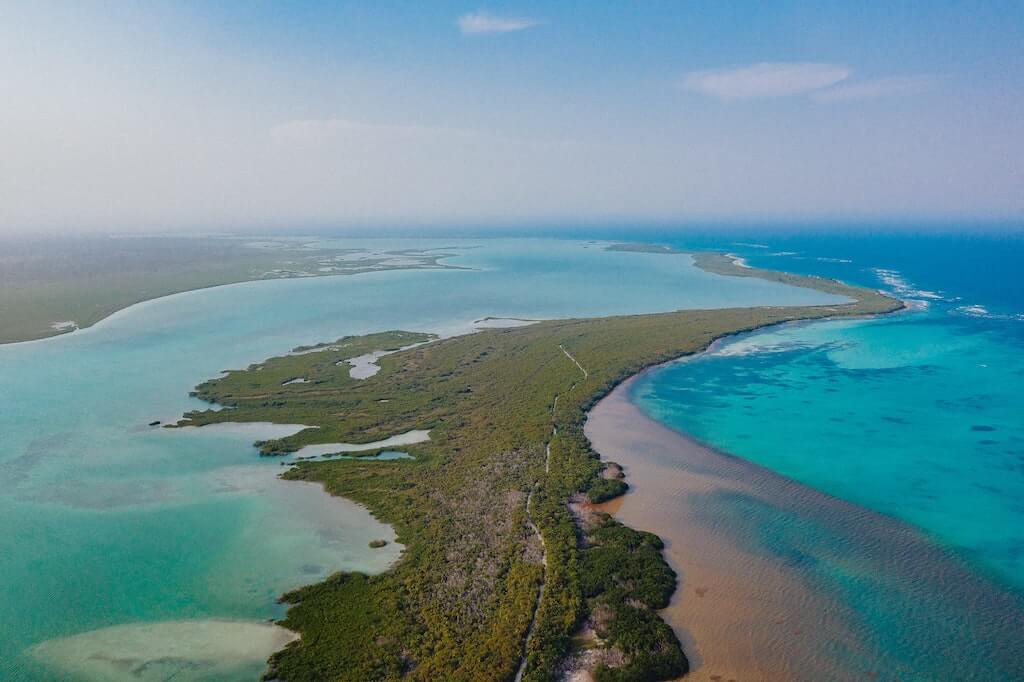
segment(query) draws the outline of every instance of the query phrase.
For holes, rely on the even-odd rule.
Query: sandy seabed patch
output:
[[[266,667],[266,661],[271,654],[298,638],[297,634],[275,625],[253,621],[203,619],[117,625],[43,642],[31,648],[32,655],[66,679],[91,681],[208,680],[256,679]]]

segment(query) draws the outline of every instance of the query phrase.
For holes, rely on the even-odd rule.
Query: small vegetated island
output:
[[[393,332],[341,339],[301,353],[274,358],[199,385],[197,396],[234,409],[190,412],[186,424],[258,421],[305,424],[314,427],[260,446],[264,454],[291,452],[313,443],[371,442],[416,429],[430,429],[430,441],[404,447],[414,458],[387,461],[363,458],[301,461],[282,475],[288,479],[322,482],[329,492],[365,504],[378,518],[393,525],[405,550],[399,562],[380,576],[344,572],[281,597],[292,606],[281,624],[302,636],[270,659],[267,678],[286,680],[529,680],[555,680],[568,670],[587,668],[597,680],[652,680],[677,678],[689,669],[676,633],[658,616],[676,588],[676,575],[663,559],[659,537],[627,527],[587,505],[622,494],[628,488],[617,465],[599,460],[582,431],[588,409],[621,381],[649,366],[703,350],[717,337],[791,320],[886,313],[903,304],[874,291],[827,280],[742,267],[723,254],[694,253],[697,266],[723,275],[758,277],[848,297],[852,302],[823,306],[742,308],[550,321],[438,340],[380,357],[381,371],[365,380],[351,378],[347,359],[358,353],[398,348],[431,339],[428,335]],[[614,249],[651,251],[647,245],[615,245]]]

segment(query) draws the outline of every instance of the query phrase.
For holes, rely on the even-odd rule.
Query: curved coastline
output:
[[[684,644],[693,680],[890,679],[923,674],[923,664],[934,666],[929,673],[956,679],[992,679],[992,675],[1024,676],[1021,638],[1006,613],[1024,615],[1024,599],[995,585],[912,526],[816,490],[733,455],[708,446],[645,415],[629,396],[638,378],[665,365],[688,360],[715,347],[725,339],[758,331],[752,330],[715,339],[703,351],[647,367],[618,384],[589,410],[584,433],[603,460],[622,464],[631,487],[624,495],[595,506],[631,527],[656,533],[665,542],[664,556],[680,578],[670,605],[661,613]],[[857,573],[862,586],[893,592],[896,599],[925,601],[932,608],[929,632],[933,639],[914,643],[920,648],[903,657],[886,648],[886,641],[868,627],[863,616],[837,593],[811,579],[802,562],[833,564]],[[831,533],[836,541],[826,548],[794,540],[787,550],[803,554],[799,559],[767,551],[758,536],[780,514]],[[969,649],[976,660],[969,670],[948,652]],[[935,623],[935,614],[945,614],[949,623]],[[798,320],[779,324],[807,324],[818,321]]]
[[[765,326],[770,323],[802,318],[829,318],[833,316],[847,317],[880,312],[886,312],[902,308],[902,304],[876,292],[846,285],[828,280],[817,280],[749,268],[742,268],[723,256],[710,255],[694,260],[699,268],[719,274],[730,275],[742,270],[742,276],[756,276],[786,284],[792,284],[846,297],[849,302],[810,306],[770,306],[758,308],[738,308],[709,311],[682,311],[650,315],[553,321],[546,324],[503,330],[512,339],[525,335],[530,337],[543,336],[533,342],[546,349],[547,334],[554,332],[556,347],[560,350],[551,357],[544,353],[545,361],[557,365],[559,374],[569,372],[565,378],[573,377],[573,385],[579,382],[577,372],[582,371],[584,381],[599,382],[603,373],[607,382],[602,386],[595,383],[592,391],[577,396],[574,405],[557,405],[560,411],[555,415],[556,421],[565,421],[567,439],[560,437],[554,443],[550,442],[558,467],[586,467],[586,455],[589,449],[582,437],[582,420],[585,410],[620,381],[641,368],[698,351],[716,338],[739,331],[747,331]],[[559,478],[545,474],[534,485],[539,485],[547,518],[541,529],[546,544],[569,526],[576,528],[562,501],[571,494],[580,492],[580,484],[585,489],[603,490],[606,486],[598,486],[598,469],[580,470],[578,474],[584,477],[581,483],[563,489]],[[528,640],[527,647],[530,652],[528,670],[534,678],[540,679],[555,663],[553,644],[561,636],[553,627],[570,627],[578,616],[573,612],[564,617],[559,608],[558,594],[551,598],[546,591],[539,606],[544,637],[539,644]],[[350,578],[344,576],[335,581],[321,584],[285,595],[284,600],[299,603],[289,610],[287,618],[279,623],[295,631],[304,631],[310,628],[310,608],[316,610],[315,602],[329,599],[328,594],[334,591],[356,590],[361,596],[366,594],[363,584],[370,584],[358,576]],[[327,491],[348,498],[369,502],[368,507],[381,507],[384,501],[374,492],[361,489],[358,479],[347,480],[341,469],[325,469],[320,468],[301,467],[289,470],[289,479],[332,481]],[[649,339],[651,347],[644,350],[625,351],[620,344],[605,345],[612,342],[598,330],[609,329],[617,330],[628,338],[631,320],[642,320],[659,334],[668,334],[663,338]],[[271,658],[271,673],[287,671],[279,666],[294,666],[301,658],[313,653],[313,647],[303,647],[300,641]],[[209,415],[208,420],[248,420],[259,416],[258,422],[269,416],[263,413],[265,396],[253,394],[252,399],[256,400],[247,416],[240,418],[240,413],[224,414],[219,412]],[[408,528],[410,519],[403,519],[399,508],[381,508],[380,520],[395,526],[400,537],[405,537]],[[444,346],[449,352],[462,347],[491,343],[495,331],[490,335],[469,334],[460,341],[452,339]],[[417,349],[393,356],[396,363],[410,361],[419,366],[424,349]],[[396,564],[395,570],[384,573],[380,583],[398,579],[396,571],[401,567],[406,574],[417,569],[407,561]],[[375,392],[383,388],[377,384],[368,384],[363,388],[370,394],[365,397],[366,405],[380,405]],[[358,421],[340,427],[339,436],[346,436],[358,429]],[[534,415],[546,425],[550,422],[549,411],[552,405],[543,404],[543,414]],[[200,394],[205,400],[222,403],[215,390],[208,395]],[[580,355],[590,372],[574,357],[589,350],[594,356]],[[400,474],[396,469],[395,476],[400,477],[413,475],[412,470]],[[435,664],[442,666],[456,665],[441,659]],[[658,608],[668,603],[669,588]],[[488,356],[489,350],[481,355],[470,353],[468,358]],[[343,639],[351,635],[338,631],[335,636]],[[280,382],[272,382],[274,391],[280,390]],[[564,346],[568,342],[574,351],[571,355]],[[396,376],[388,376],[385,382],[396,382]],[[397,413],[388,420],[400,420],[401,414]],[[226,378],[222,377],[206,383],[223,382]],[[610,356],[612,365],[602,367]],[[680,330],[685,330],[685,339],[678,336]],[[658,548],[660,544],[655,537],[651,542]],[[587,472],[595,478],[593,482],[587,480]],[[672,636],[668,627],[661,623],[662,628]],[[627,528],[620,533],[636,533]],[[536,572],[534,568],[524,569],[525,572]],[[562,591],[570,590],[571,585],[565,585]],[[516,484],[520,491],[528,487]],[[395,502],[389,500],[386,505],[394,506]],[[381,421],[370,420],[379,427]],[[424,540],[410,537],[421,544]],[[657,561],[662,561],[658,550]],[[513,658],[511,649],[507,657]],[[500,371],[488,368],[487,372]],[[408,489],[399,484],[398,489]],[[684,660],[681,670],[686,670]],[[566,360],[573,361],[567,367]],[[514,660],[519,662],[520,653]],[[578,435],[573,435],[574,426]]]
[[[252,285],[260,283],[285,282],[297,280],[326,279],[406,271],[415,271],[468,270],[473,268],[443,264],[438,257],[439,267],[421,266],[398,266],[373,270],[360,271],[345,273],[327,273],[308,276],[295,276],[271,278],[257,278],[203,285],[142,299],[113,310],[92,322],[81,326],[76,322],[74,327],[70,327],[65,330],[54,330],[54,333],[35,338],[14,341],[0,342],[0,347],[19,346],[42,343],[70,337],[78,337],[95,329],[129,312],[167,299],[197,294],[214,289]]]

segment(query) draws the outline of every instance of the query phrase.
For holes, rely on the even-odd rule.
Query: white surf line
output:
[[[563,345],[559,344],[558,346],[567,357],[574,362],[577,366],[583,373],[585,379],[589,379],[589,375],[586,369],[565,349]]]

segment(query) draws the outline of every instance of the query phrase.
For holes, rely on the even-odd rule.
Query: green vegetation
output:
[[[398,331],[388,331],[357,337],[344,337],[330,343],[298,347],[291,354],[253,365],[244,370],[227,371],[222,377],[200,384],[192,393],[195,397],[230,407],[247,407],[243,410],[232,411],[230,421],[276,421],[280,423],[306,424],[312,427],[285,439],[274,439],[260,442],[258,446],[262,455],[285,455],[311,443],[349,441],[356,443],[372,442],[394,435],[391,421],[378,427],[368,423],[355,437],[345,423],[336,419],[336,412],[357,406],[354,389],[368,380],[351,379],[349,359],[376,351],[390,351],[436,339],[432,334]],[[421,412],[422,402],[396,389],[395,395],[379,396],[376,400],[386,400],[390,412],[402,412],[408,419],[409,429],[431,427],[426,412]],[[178,425],[198,426],[225,420],[215,412],[191,412]],[[374,456],[381,450],[352,453],[353,456]],[[385,356],[378,361],[383,368],[392,356]],[[289,383],[298,378],[304,379],[303,383]],[[349,392],[353,398],[342,397]]]
[[[668,679],[687,673],[688,663],[673,631],[654,611],[667,607],[676,585],[676,575],[661,558],[662,541],[655,535],[630,529],[605,514],[598,514],[596,520],[587,524],[587,547],[581,551],[581,588],[586,601],[591,624],[597,636],[604,640],[606,647],[614,648],[621,652],[626,663],[620,667],[599,666],[593,673],[598,682],[623,680]]]
[[[417,268],[453,268],[438,261],[447,254],[440,250],[418,251],[405,249],[393,251],[328,248],[297,239],[253,240],[211,237],[63,237],[59,239],[0,239],[0,344],[36,339],[64,333],[78,327],[85,328],[132,304],[180,292],[252,280],[354,274],[372,271]]]
[[[590,502],[596,504],[610,500],[623,494],[628,490],[628,484],[623,480],[617,479],[597,478],[586,492],[588,498]]]
[[[316,352],[274,358],[200,385],[197,396],[235,409],[189,413],[190,425],[239,420],[301,423],[314,427],[262,447],[265,452],[286,452],[314,442],[369,442],[416,428],[432,430],[430,442],[405,447],[415,459],[303,461],[286,472],[284,478],[322,482],[328,491],[365,504],[380,520],[392,524],[406,549],[397,565],[379,576],[342,573],[281,597],[292,605],[282,623],[303,636],[272,657],[268,676],[284,680],[346,680],[409,679],[511,680],[526,650],[525,681],[553,679],[579,644],[578,632],[590,627],[599,639],[588,645],[607,652],[593,671],[598,680],[662,680],[685,672],[688,665],[673,631],[657,615],[674,591],[676,577],[662,557],[660,539],[586,510],[584,499],[602,500],[626,489],[617,466],[601,463],[582,431],[588,409],[622,380],[646,367],[701,350],[718,337],[788,320],[889,312],[901,305],[875,292],[813,278],[767,273],[768,277],[852,297],[856,302],[829,306],[711,310],[541,322],[530,326],[489,330],[421,345],[380,358],[381,372],[365,380],[350,379],[344,359],[367,349],[391,348],[424,338],[399,331],[341,339]],[[700,264],[723,274],[751,276],[727,260],[708,259]],[[305,383],[284,383],[295,376],[308,379]]]

